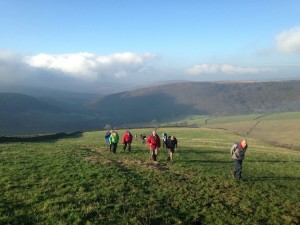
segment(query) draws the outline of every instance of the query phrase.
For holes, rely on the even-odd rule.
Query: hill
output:
[[[153,120],[161,121],[165,120],[169,120],[180,116],[192,114],[213,115],[233,115],[257,113],[285,112],[290,111],[300,111],[300,81],[287,81],[283,82],[248,82],[234,83],[190,82],[163,85],[131,91],[119,93],[102,97],[92,103],[93,107],[97,108],[104,115],[110,115],[112,120],[118,124],[122,123],[149,122]]]
[[[36,97],[15,93],[0,93],[0,135],[9,135],[32,134],[43,133],[66,132],[70,132],[82,129],[82,130],[89,129],[94,129],[99,128],[94,125],[100,120],[84,105],[87,100],[78,98],[68,98],[60,97],[62,99],[46,97]]]
[[[0,112],[12,113],[23,112],[39,111],[46,112],[59,112],[62,110],[60,107],[53,104],[50,104],[44,101],[38,99],[34,97],[22,94],[14,93],[0,93]]]
[[[239,140],[239,136],[223,130],[200,128],[168,128],[158,129],[159,134],[166,132],[177,137],[179,146],[175,154],[175,164],[167,160],[167,152],[161,149],[158,156],[158,164],[149,161],[149,149],[138,140],[133,140],[131,153],[123,152],[122,145],[118,145],[117,155],[108,151],[104,138],[105,131],[87,132],[80,137],[38,142],[12,143],[0,144],[0,172],[0,224],[131,224],[135,225],[142,224],[226,224],[230,225],[243,224],[284,224],[295,225],[300,223],[300,188],[300,170],[299,166],[300,152],[272,146],[252,138],[248,139],[249,145],[243,165],[243,181],[237,182],[230,175],[233,165],[229,149],[235,140]],[[132,134],[149,133],[150,129],[131,129]],[[119,134],[123,134],[125,130],[118,130]]]
[[[212,128],[216,129],[227,130],[233,133],[238,134],[244,137],[249,138],[253,138],[278,146],[283,146],[287,148],[296,150],[300,150],[300,141],[298,137],[300,132],[300,112],[283,112],[285,113],[261,114],[253,114],[233,116],[224,116],[218,117],[202,116],[196,115],[187,117],[182,120],[170,122],[161,125],[165,127],[172,126],[184,126],[201,127]]]
[[[183,118],[189,115],[201,115],[216,116],[237,115],[257,113],[272,113],[277,112],[300,111],[300,81],[284,81],[280,82],[237,82],[233,83],[227,82],[189,82],[173,83],[96,97],[94,94],[68,93],[51,91],[39,92],[26,90],[29,94],[25,95],[10,93],[0,93],[0,134],[29,134],[59,132],[68,132],[80,130],[93,130],[102,128],[107,124],[115,127],[142,125],[151,125]]]

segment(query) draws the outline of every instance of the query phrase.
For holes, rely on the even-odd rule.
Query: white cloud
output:
[[[78,78],[91,80],[98,79],[104,76],[113,76],[117,78],[124,77],[131,73],[136,73],[148,63],[155,55],[150,53],[140,54],[130,52],[120,53],[116,53],[111,55],[103,56],[90,53],[82,52],[84,53],[68,54],[55,55],[45,54],[40,54],[32,56],[28,56],[24,58],[24,62],[29,65],[36,68],[40,68],[54,70],[59,71],[66,74],[66,75]]]
[[[61,54],[41,54],[26,56],[9,51],[0,49],[0,87],[4,85],[50,88],[73,91],[91,91],[98,92],[106,88],[113,92],[117,86],[117,90],[122,90],[122,87],[140,83],[149,80],[153,78],[148,74],[153,74],[159,76],[153,67],[153,62],[157,55],[149,53],[139,54],[129,52],[112,54],[110,55],[99,55],[91,53]]]
[[[194,66],[187,69],[186,68],[186,73],[190,75],[212,74],[233,74],[231,75],[240,74],[257,74],[263,72],[274,72],[275,70],[271,68],[263,68],[247,67],[243,67],[235,66],[228,64],[201,64],[199,65],[194,65]]]
[[[300,26],[293,28],[282,32],[276,36],[276,45],[279,52],[286,53],[300,52]]]

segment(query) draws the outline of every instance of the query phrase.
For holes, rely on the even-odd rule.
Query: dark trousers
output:
[[[116,153],[117,145],[117,143],[112,143],[113,151],[115,153]]]
[[[123,147],[124,153],[127,147],[128,144],[128,150],[130,153],[131,149],[131,142],[125,142]]]
[[[107,143],[108,145],[109,152],[110,151],[112,151],[112,144],[111,143]]]
[[[153,161],[157,161],[157,157],[158,151],[157,149],[150,149],[150,155]]]
[[[242,164],[243,160],[236,159],[235,161],[234,159],[234,177],[239,180],[242,179]]]

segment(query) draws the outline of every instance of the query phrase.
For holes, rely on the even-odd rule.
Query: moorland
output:
[[[158,163],[153,163],[149,158],[149,151],[140,139],[133,139],[132,152],[123,152],[120,143],[116,154],[110,153],[104,140],[105,131],[86,132],[79,136],[47,141],[7,143],[0,144],[0,168],[2,174],[0,178],[0,224],[7,224],[252,224],[299,224],[300,220],[299,188],[300,182],[300,151],[271,145],[258,139],[250,137],[248,139],[249,146],[243,166],[243,182],[238,182],[232,178],[230,173],[233,165],[230,154],[231,144],[243,137],[227,130],[204,127],[200,128],[157,128],[158,133],[166,132],[176,136],[178,140],[178,148],[175,154],[175,163],[167,161],[167,152],[162,148],[158,157]],[[131,129],[132,134],[149,133],[153,128]],[[125,130],[116,130],[122,135]]]

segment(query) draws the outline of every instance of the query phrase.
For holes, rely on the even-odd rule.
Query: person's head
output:
[[[156,130],[152,131],[152,135],[155,136],[156,136],[156,131],[154,131]]]
[[[171,140],[174,140],[174,136],[171,136]]]
[[[240,143],[241,147],[244,148],[245,148],[247,144],[247,140],[246,139],[242,139]]]

